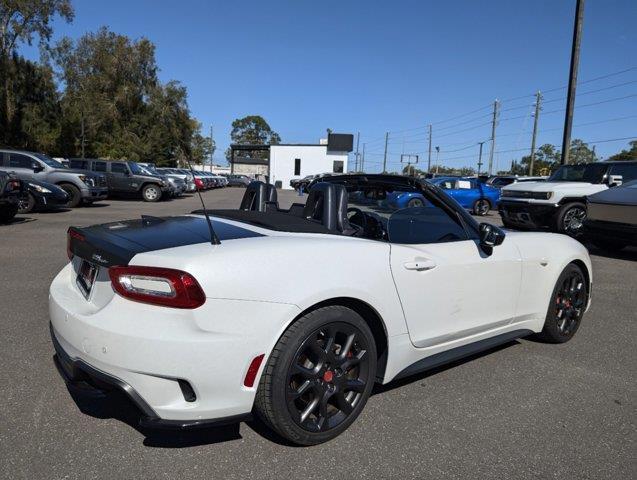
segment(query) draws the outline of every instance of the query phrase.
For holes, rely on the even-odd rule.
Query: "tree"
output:
[[[13,115],[11,119],[0,132],[0,144],[36,151],[56,151],[60,128],[60,114],[59,95],[56,89],[52,71],[48,67],[24,59],[14,54],[11,62],[9,74],[12,80]]]
[[[197,142],[194,136],[200,133],[200,125],[189,113],[186,88],[175,80],[162,84],[158,78],[154,44],[147,39],[134,40],[102,28],[98,32],[85,34],[76,41],[66,38],[62,39],[51,52],[59,75],[66,87],[61,101],[63,116],[60,145],[65,155],[110,158],[123,158],[171,166],[186,158],[190,159]]]
[[[280,143],[281,139],[278,133],[274,132],[263,117],[256,115],[251,115],[233,121],[230,135],[232,143],[237,144],[264,145],[274,145]],[[253,158],[263,158],[267,155],[266,152],[249,152]],[[230,148],[226,152],[226,158],[230,161]]]
[[[627,150],[623,148],[620,152],[609,157],[607,160],[612,161],[622,161],[637,160],[637,140],[633,140],[629,142],[630,149]]]
[[[197,132],[192,136],[191,145],[191,159],[194,163],[201,164],[207,163],[214,154],[216,146],[210,137],[204,136],[201,133]]]
[[[14,97],[12,93],[14,79],[11,75],[14,71],[12,60],[20,43],[32,44],[34,36],[38,37],[41,48],[47,48],[52,34],[51,21],[55,15],[59,15],[68,22],[72,21],[74,13],[70,0],[0,0],[0,81],[2,85],[0,108],[0,129],[6,129],[13,120],[15,109]]]
[[[588,144],[579,139],[573,139],[571,143],[569,157],[569,162],[574,164],[583,163],[589,163],[597,161],[598,159],[594,151],[588,148]]]

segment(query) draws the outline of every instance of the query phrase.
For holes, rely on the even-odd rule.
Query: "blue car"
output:
[[[483,216],[487,214],[491,208],[496,208],[500,198],[500,190],[482,183],[478,179],[472,178],[440,177],[427,180],[444,190],[447,194],[453,198],[463,207],[469,210],[475,215]]]

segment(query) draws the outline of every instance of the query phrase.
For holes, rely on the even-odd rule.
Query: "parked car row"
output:
[[[174,168],[157,168],[153,163],[140,163],[131,161],[78,158],[56,160],[44,154],[34,152],[9,149],[0,149],[0,172],[4,173],[1,193],[5,198],[0,218],[10,220],[15,214],[60,207],[72,208],[113,197],[139,197],[145,201],[155,202],[165,198],[175,198],[187,193],[232,185],[247,185],[251,179],[241,175],[224,176],[202,171]],[[4,189],[14,185],[14,181],[19,185],[18,193],[7,195]],[[19,198],[15,203],[16,211],[12,214],[14,197]]]
[[[525,230],[546,229],[573,236],[587,238],[600,247],[617,250],[629,245],[637,245],[637,188],[635,184],[637,180],[637,161],[616,161],[569,165],[564,165],[557,170],[544,182],[516,183],[506,186],[502,190],[502,198],[499,204],[499,212],[505,227]]]

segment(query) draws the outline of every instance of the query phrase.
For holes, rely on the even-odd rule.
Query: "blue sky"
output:
[[[433,144],[440,146],[440,162],[452,166],[476,165],[479,142],[490,138],[489,107],[496,98],[502,99],[494,162],[501,168],[530,149],[533,95],[537,90],[545,91],[545,105],[540,118],[538,143],[560,144],[566,89],[554,90],[567,84],[575,0],[397,1],[237,1],[219,2],[184,0],[178,2],[115,0],[104,2],[74,0],[76,15],[73,24],[55,21],[55,39],[67,34],[74,38],[103,26],[134,38],[147,37],[157,45],[156,54],[162,80],[178,79],[188,88],[190,110],[202,123],[206,133],[212,123],[218,147],[214,161],[223,163],[232,119],[250,114],[261,114],[286,142],[316,143],[328,127],[338,132],[361,133],[361,145],[366,142],[366,170],[377,171],[381,168],[385,131],[390,131],[388,170],[399,170],[400,153],[418,153],[426,163],[426,124],[433,123]],[[637,3],[633,0],[586,0],[580,71],[580,79],[573,135],[596,144],[597,152],[605,156],[625,147],[627,140],[599,142],[624,137],[637,137]],[[36,47],[22,47],[25,56],[38,58]],[[485,158],[490,149],[485,143]]]

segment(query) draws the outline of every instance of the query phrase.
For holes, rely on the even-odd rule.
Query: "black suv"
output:
[[[2,171],[0,171],[0,223],[6,223],[13,219],[18,211],[18,206],[22,188],[20,180],[13,175]]]
[[[159,201],[164,195],[169,197],[171,190],[169,183],[162,177],[150,174],[147,170],[135,162],[129,161],[114,161],[98,159],[79,159],[75,158],[69,160],[69,167],[73,169],[80,169],[95,172],[100,172],[106,175],[109,193],[113,195],[141,195],[144,201],[153,202]]]

